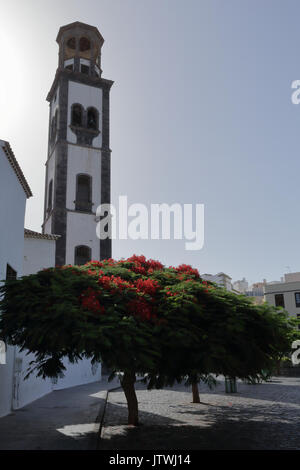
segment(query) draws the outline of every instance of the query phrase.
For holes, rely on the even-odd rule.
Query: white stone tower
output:
[[[99,240],[96,234],[96,209],[101,204],[110,203],[110,157],[111,151],[109,145],[109,93],[113,82],[102,78],[101,61],[101,50],[104,40],[97,28],[80,22],[74,22],[60,28],[56,41],[59,45],[59,62],[53,84],[47,98],[50,106],[49,117],[49,130],[48,153],[46,164],[45,196],[43,233],[60,235],[56,248],[56,265],[73,264],[82,264],[91,259],[99,260],[111,257],[111,239]]]

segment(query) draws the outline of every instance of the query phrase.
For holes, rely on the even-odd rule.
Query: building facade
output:
[[[219,273],[214,275],[206,273],[202,274],[201,275],[202,278],[208,281],[214,282],[221,287],[222,287],[228,290],[228,291],[232,291],[233,287],[231,282],[232,278],[228,275],[222,272]]]
[[[24,222],[26,201],[32,194],[29,186],[10,146],[8,142],[0,140],[0,215],[1,221],[0,244],[0,282],[6,279],[22,276],[23,272],[24,227]],[[16,347],[6,345],[5,363],[0,363],[0,417],[10,412],[13,407],[13,398],[14,376],[16,368]]]
[[[286,275],[284,282],[269,283],[265,284],[264,289],[264,299],[272,305],[283,308],[292,316],[300,319],[300,273],[290,273]],[[290,281],[289,279],[294,279]]]
[[[246,279],[244,278],[241,280],[235,281],[233,284],[233,288],[237,291],[241,293],[245,293],[248,289],[248,283]]]
[[[109,144],[109,93],[113,82],[102,78],[101,61],[101,50],[104,40],[97,28],[78,22],[61,27],[56,40],[59,46],[59,62],[54,81],[47,97],[49,104],[49,130],[48,153],[46,165],[45,195],[43,233],[61,235],[56,244],[56,265],[73,264],[83,264],[92,259],[100,260],[111,257],[111,238],[100,240],[96,234],[96,211],[99,204],[110,204],[110,160],[111,152]]]

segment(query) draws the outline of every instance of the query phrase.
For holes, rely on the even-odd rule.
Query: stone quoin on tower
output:
[[[59,62],[54,81],[47,97],[49,104],[49,135],[46,168],[44,214],[43,233],[60,235],[56,245],[56,265],[75,264],[83,264],[92,259],[99,260],[111,257],[111,238],[100,240],[96,234],[96,210],[99,204],[110,204],[110,185],[111,175],[109,137],[109,94],[113,81],[102,78],[101,59],[101,50],[104,40],[97,28],[80,22],[75,22],[61,27],[56,40],[59,46]]]

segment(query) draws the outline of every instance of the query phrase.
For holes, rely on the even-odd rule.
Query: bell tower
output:
[[[83,264],[92,259],[99,260],[111,257],[111,239],[99,240],[96,234],[96,209],[101,204],[110,203],[110,181],[111,177],[110,160],[111,151],[109,145],[109,94],[113,81],[102,78],[101,59],[101,50],[104,40],[97,28],[80,22],[75,22],[61,27],[56,40],[59,46],[59,58],[57,71],[51,88],[47,97],[49,104],[49,136],[46,169],[43,233],[61,235],[56,244],[56,265],[73,264]]]

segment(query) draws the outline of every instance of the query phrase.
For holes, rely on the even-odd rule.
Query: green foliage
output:
[[[44,377],[54,377],[63,373],[62,357],[68,357],[73,363],[83,357],[88,357],[95,361],[103,360],[114,373],[129,370],[145,375],[149,388],[172,384],[175,380],[191,382],[202,380],[213,385],[212,374],[220,374],[247,379],[271,368],[277,359],[289,353],[295,332],[294,326],[285,313],[267,304],[257,306],[244,296],[234,294],[201,279],[197,271],[188,266],[165,268],[158,262],[134,256],[123,261],[106,260],[102,262],[93,261],[83,266],[69,266],[48,269],[15,281],[7,281],[0,289],[2,296],[0,326],[2,337],[7,341],[36,354],[36,360],[31,370]]]

